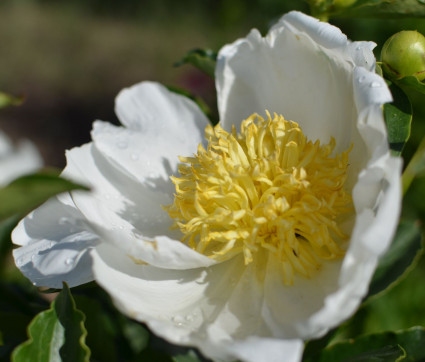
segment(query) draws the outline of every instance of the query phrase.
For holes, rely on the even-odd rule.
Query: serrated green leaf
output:
[[[400,155],[406,142],[410,138],[412,115],[412,106],[406,94],[395,84],[391,84],[390,89],[393,96],[393,102],[384,105],[384,113],[386,125],[387,125],[390,148],[395,155]]]
[[[64,282],[64,287],[62,291],[53,302],[50,309],[37,315],[30,324],[28,330],[29,340],[18,346],[14,351],[12,355],[12,361],[17,362],[35,361],[42,362],[63,361],[88,362],[90,357],[90,351],[85,342],[87,332],[84,326],[85,315],[80,311],[76,307],[68,286]]]
[[[414,327],[406,330],[395,332],[387,332],[367,335],[334,344],[324,349],[317,360],[318,362],[355,361],[413,361],[422,361],[425,357],[425,348],[423,348],[425,341],[425,329],[422,327]]]
[[[87,188],[62,178],[58,176],[56,172],[50,171],[46,171],[24,176],[15,180],[8,185],[0,189],[0,221],[4,220],[16,214],[22,215],[28,212],[56,194],[72,190],[87,190]]]
[[[422,252],[422,240],[420,227],[417,222],[408,220],[402,220],[399,225],[393,241],[388,251],[381,259],[376,270],[371,282],[369,289],[368,297],[376,294],[386,289],[391,285],[395,284],[405,272],[414,266],[419,257]]]
[[[0,92],[0,108],[3,108],[9,106],[14,106],[22,104],[24,100],[24,97],[19,97],[15,96],[2,92]]]
[[[214,78],[217,54],[213,51],[209,49],[195,49],[190,51],[179,61],[175,63],[175,66],[180,66],[184,64],[190,64],[194,66],[210,76]]]

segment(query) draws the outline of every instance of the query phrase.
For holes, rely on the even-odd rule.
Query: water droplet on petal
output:
[[[359,83],[363,83],[366,78],[366,76],[362,75],[364,76],[361,76],[358,80]]]
[[[124,228],[124,226],[120,225],[119,228],[121,230],[125,229]]]
[[[361,46],[357,46],[355,49],[358,51],[362,50],[362,47]]]
[[[181,327],[183,326],[184,318],[182,316],[178,315],[172,317],[172,320],[177,327]]]
[[[65,260],[65,264],[67,265],[71,265],[72,264],[74,260],[72,258],[68,258]]]
[[[139,155],[135,153],[133,153],[133,155],[132,153],[130,157],[131,159],[131,160],[135,161],[139,160]]]
[[[372,88],[378,88],[382,86],[382,84],[380,82],[374,81],[369,85],[371,89]]]

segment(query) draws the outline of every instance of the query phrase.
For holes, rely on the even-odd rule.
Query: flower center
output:
[[[182,242],[200,253],[219,261],[224,261],[242,253],[245,264],[249,264],[257,257],[263,257],[265,251],[274,255],[282,266],[284,284],[292,285],[294,272],[309,277],[313,271],[319,269],[322,261],[340,257],[345,254],[341,244],[346,237],[338,224],[339,217],[352,209],[351,196],[343,189],[347,175],[349,150],[333,156],[336,141],[332,138],[325,146],[308,140],[297,123],[286,120],[281,116],[275,114],[273,119],[267,111],[267,121],[255,113],[242,122],[240,135],[234,127],[230,134],[219,126],[206,128],[207,150],[200,145],[195,157],[180,157],[179,172],[181,177],[172,177],[176,192],[173,204],[166,207],[169,214],[175,221],[174,226],[180,229],[183,234]]]

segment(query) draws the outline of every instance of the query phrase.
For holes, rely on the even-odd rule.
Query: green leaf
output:
[[[425,341],[425,329],[422,327],[414,327],[409,329],[396,332],[387,332],[367,335],[334,344],[323,350],[317,361],[322,362],[351,361],[349,362],[358,361],[422,361],[425,357],[425,348],[423,348]]]
[[[422,242],[420,226],[414,221],[402,220],[399,225],[393,241],[388,251],[381,259],[376,270],[369,288],[368,298],[369,297],[376,294],[396,284],[399,279],[415,265],[422,252]]]
[[[36,361],[40,362],[49,361],[71,361],[75,362],[86,361],[88,362],[90,357],[90,351],[85,342],[87,332],[84,326],[85,315],[80,311],[76,307],[68,286],[64,282],[64,287],[62,291],[53,302],[50,309],[39,314],[35,317],[29,326],[28,330],[29,340],[18,346],[14,351],[12,355],[12,361],[17,362]]]
[[[175,66],[180,66],[184,64],[190,64],[194,66],[207,74],[213,78],[214,78],[217,54],[213,51],[209,49],[195,49],[190,51],[179,61],[175,63]]]
[[[381,17],[388,18],[395,17],[393,18],[408,17],[425,17],[425,1],[421,0],[387,0],[383,1],[359,1],[357,6],[347,9],[347,11],[339,13],[335,15],[346,17]]]
[[[310,340],[306,343],[303,354],[303,361],[306,362],[315,362],[317,359],[317,357],[324,348],[326,347],[336,334],[337,330],[335,327],[334,329],[330,330],[326,335],[319,339],[316,339]]]
[[[7,186],[0,189],[0,221],[4,220],[16,214],[23,215],[44,202],[51,197],[59,193],[77,189],[84,190],[88,190],[87,188],[62,178],[58,176],[56,172],[47,171],[37,173],[21,177],[15,180]]]
[[[12,231],[19,221],[20,218],[16,216],[11,216],[13,217],[8,218],[2,222],[0,222],[0,275],[6,266],[5,260],[9,257],[9,251],[12,247],[11,238],[11,233]]]
[[[0,108],[3,108],[9,106],[14,106],[22,104],[24,100],[24,97],[18,97],[2,92],[0,92]]]
[[[390,89],[393,96],[393,102],[384,105],[384,114],[387,127],[390,147],[395,155],[400,155],[406,142],[410,136],[412,116],[412,106],[407,96],[399,87],[394,84],[391,84]]]
[[[414,76],[407,76],[395,81],[398,83],[398,84],[409,87],[423,94],[425,94],[425,83],[420,81]]]
[[[415,153],[403,173],[402,178],[403,194],[407,194],[406,193],[414,179],[418,176],[425,172],[425,137],[418,147]]]
[[[193,350],[189,350],[187,354],[182,355],[182,354],[175,356],[171,357],[174,362],[200,362],[201,360]]]

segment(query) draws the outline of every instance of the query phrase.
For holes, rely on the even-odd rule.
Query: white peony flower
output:
[[[15,147],[6,135],[0,131],[0,184],[2,187],[18,177],[35,171],[42,166],[42,160],[35,146],[28,141],[22,141]]]
[[[13,232],[13,242],[22,246],[14,251],[16,263],[25,275],[38,285],[60,287],[63,279],[73,286],[94,279],[110,293],[119,309],[134,319],[144,322],[157,334],[176,344],[196,346],[207,356],[216,360],[275,361],[297,361],[302,358],[303,340],[319,337],[352,315],[365,295],[378,260],[391,243],[400,210],[400,158],[390,157],[382,111],[383,103],[391,101],[391,95],[383,79],[374,73],[373,42],[349,42],[339,29],[297,12],[284,15],[264,39],[256,29],[246,37],[224,47],[218,55],[216,78],[221,126],[212,130],[203,114],[192,101],[169,91],[157,83],[145,82],[121,91],[116,100],[116,112],[123,126],[96,121],[92,133],[93,142],[67,152],[65,176],[93,187],[94,193],[73,192],[51,200],[25,218]]]

